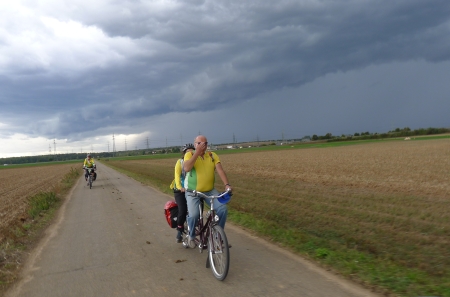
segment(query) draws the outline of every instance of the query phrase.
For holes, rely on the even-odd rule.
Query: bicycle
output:
[[[201,203],[199,204],[200,216],[195,228],[195,238],[194,240],[195,246],[199,248],[199,252],[202,253],[204,249],[208,249],[208,255],[206,263],[206,268],[211,268],[212,272],[216,279],[223,281],[226,277],[228,273],[230,262],[229,246],[226,235],[222,227],[218,225],[219,218],[214,208],[213,199],[221,199],[228,202],[231,197],[231,192],[227,191],[217,196],[209,196],[194,190],[186,190],[201,198]],[[203,214],[203,204],[204,199],[209,199],[211,207],[204,219]],[[182,243],[185,248],[189,248],[189,227],[187,226],[188,233],[183,239]]]
[[[94,168],[85,168],[88,172],[88,177],[87,186],[88,184],[91,190],[92,187],[93,180]]]

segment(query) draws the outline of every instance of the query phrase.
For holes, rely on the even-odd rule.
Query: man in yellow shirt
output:
[[[218,156],[213,152],[207,152],[208,143],[206,136],[200,135],[195,138],[194,143],[195,150],[194,153],[187,153],[184,157],[184,169],[186,173],[184,187],[190,190],[196,190],[208,195],[218,195],[220,194],[214,187],[216,170],[224,185],[225,190],[232,190],[225,172],[221,164]],[[195,224],[199,218],[199,209],[198,207],[200,202],[199,197],[194,197],[191,192],[186,191],[186,196],[188,211],[188,223],[190,232],[189,237],[191,242],[195,236]],[[222,204],[217,199],[213,199],[214,207],[219,218],[219,225],[224,228],[228,212],[226,204]],[[206,198],[205,202],[209,203]]]

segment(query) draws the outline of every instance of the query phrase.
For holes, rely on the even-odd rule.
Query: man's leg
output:
[[[213,200],[215,210],[217,215],[219,216],[219,220],[218,224],[224,229],[227,217],[228,212],[227,205],[221,203],[216,199]],[[216,189],[214,189],[210,191],[205,193],[205,194],[209,196],[213,195],[216,196],[220,194]],[[209,206],[209,200],[207,199],[204,200],[208,200],[207,202]]]
[[[189,229],[189,236],[192,238],[196,237],[195,236],[195,226],[199,218],[199,204],[200,202],[198,197],[196,197],[192,196],[192,193],[188,192],[186,192],[186,198],[188,213],[188,218],[187,218]]]

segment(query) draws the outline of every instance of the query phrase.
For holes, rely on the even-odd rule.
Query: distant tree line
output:
[[[406,137],[417,136],[430,135],[450,133],[450,128],[429,128],[425,129],[423,128],[412,130],[408,127],[403,128],[397,128],[393,130],[386,133],[371,133],[367,131],[359,133],[357,132],[352,135],[348,135],[334,136],[330,133],[328,133],[322,136],[319,136],[315,134],[311,137],[311,140],[327,140],[327,142],[338,141],[364,140],[371,139],[394,138],[399,137]]]
[[[87,153],[65,153],[61,154],[54,154],[31,156],[12,157],[4,158],[0,158],[0,166],[5,164],[10,165],[16,164],[39,163],[51,162],[80,160],[81,163],[86,157]],[[154,154],[177,153],[181,152],[180,147],[168,147],[170,148],[146,149],[132,150],[126,151],[108,152],[104,152],[92,153],[92,156],[96,159],[106,158],[113,157],[120,157],[142,155]]]
[[[404,128],[397,128],[386,133],[357,132],[352,135],[347,135],[335,136],[331,133],[327,133],[323,136],[319,136],[315,134],[312,137],[306,136],[301,139],[297,139],[297,141],[308,140],[316,141],[321,140],[326,140],[327,142],[338,141],[345,141],[360,140],[405,137],[440,134],[450,133],[450,128],[432,128],[411,130],[408,126]],[[86,157],[86,153],[68,153],[66,154],[53,154],[33,156],[24,156],[18,157],[0,158],[0,165],[7,164],[15,164],[38,163],[61,161],[80,160],[81,163]],[[151,149],[144,149],[113,152],[105,152],[93,153],[94,158],[101,159],[101,158],[118,157],[142,155],[155,154],[176,153],[180,153],[180,147],[177,146],[171,147]],[[273,143],[263,145],[275,145],[275,141]],[[296,141],[296,139],[292,139],[291,141]]]

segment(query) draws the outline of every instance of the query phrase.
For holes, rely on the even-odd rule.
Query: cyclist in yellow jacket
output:
[[[87,158],[84,161],[83,168],[85,171],[85,180],[87,181],[88,176],[88,172],[87,168],[92,168],[94,169],[94,173],[93,180],[95,180],[97,176],[97,174],[95,171],[96,167],[95,163],[94,158],[92,158],[91,154],[87,154]]]
[[[184,224],[186,220],[187,212],[187,205],[185,195],[185,186],[184,188],[185,172],[183,166],[185,154],[194,151],[194,144],[189,143],[182,147],[182,154],[181,158],[177,160],[174,171],[174,179],[170,187],[173,191],[175,200],[178,206],[178,210],[177,223],[178,221],[176,241],[179,244],[182,240],[182,234],[185,230],[184,229]]]

